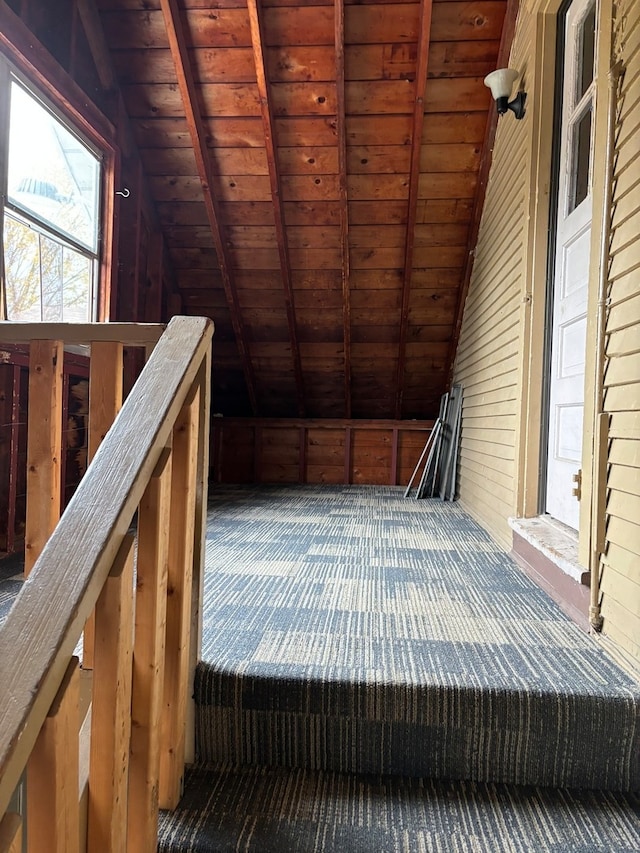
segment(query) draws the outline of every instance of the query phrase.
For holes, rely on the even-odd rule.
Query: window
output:
[[[11,73],[4,77],[8,98],[8,130],[2,139],[5,174],[2,244],[4,267],[3,308],[5,319],[19,321],[72,321],[87,322],[96,319],[98,271],[99,217],[101,161],[97,152],[57,116],[51,108]]]

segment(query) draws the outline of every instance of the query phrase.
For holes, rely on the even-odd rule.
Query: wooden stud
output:
[[[156,231],[150,234],[147,263],[147,277],[149,284],[145,302],[145,321],[150,322],[159,322],[162,314],[162,293],[164,258],[164,239],[161,231]]]
[[[263,47],[264,41],[260,11],[260,0],[247,0],[253,52],[262,119],[271,191],[271,201],[273,209],[277,244],[284,295],[296,386],[298,413],[303,418],[305,414],[304,387],[294,305],[294,296],[289,255],[282,200],[281,184],[279,172],[271,102]]]
[[[352,475],[351,469],[352,457],[352,430],[350,426],[345,427],[344,446],[344,476],[343,480],[345,485],[350,484]]]
[[[22,817],[18,814],[11,812],[7,812],[0,821],[0,853],[22,853],[23,849],[22,834]]]
[[[256,425],[254,430],[255,434],[254,447],[254,483],[261,483],[262,469],[263,444],[262,442],[262,426]]]
[[[114,342],[93,342],[91,348],[89,395],[88,461],[91,462],[99,446],[121,408],[123,396],[123,343]],[[85,626],[83,641],[83,657],[82,664],[84,669],[91,669],[93,665],[93,657],[95,626],[93,613]]]
[[[253,369],[246,343],[246,336],[232,273],[232,265],[223,235],[218,202],[214,193],[215,181],[207,141],[207,134],[198,103],[198,97],[191,67],[184,31],[177,0],[159,0],[176,72],[178,83],[193,147],[206,208],[226,296],[249,399],[253,412],[257,414],[257,402]]]
[[[131,727],[132,656],[133,634],[133,568],[134,562],[133,537],[126,535],[96,605],[96,624],[89,780],[88,833],[87,853],[122,853],[126,848],[129,756]]]
[[[27,503],[25,537],[25,577],[29,574],[60,517],[60,462],[62,450],[62,404],[63,386],[62,381],[64,350],[62,341],[32,341],[30,351],[28,436],[27,443]]]
[[[393,486],[397,485],[398,469],[398,447],[399,431],[397,427],[392,428],[392,447],[391,470],[390,484]]]
[[[6,548],[8,553],[12,553],[15,549],[16,529],[16,507],[18,472],[19,411],[21,378],[21,368],[15,364],[12,369],[10,419],[9,464],[9,481],[7,517],[7,537]]]
[[[49,853],[78,853],[80,844],[79,783],[79,662],[77,657],[73,657],[33,749],[27,767],[27,848],[30,853],[40,853],[45,850]]]
[[[167,626],[167,579],[170,529],[173,523],[170,519],[170,499],[172,466],[171,453],[167,450],[160,460],[139,507],[136,583],[135,630],[133,659],[131,721],[131,743],[129,773],[129,802],[127,836],[127,850],[152,853],[157,849],[158,803],[160,758],[160,725],[163,697],[165,654],[165,634]],[[190,530],[190,517],[180,518],[181,525],[178,536]],[[188,685],[184,684],[185,701]]]
[[[402,290],[402,301],[396,386],[395,416],[398,420],[402,417],[405,363],[409,316],[409,302],[413,261],[413,255],[420,177],[420,161],[425,108],[425,93],[427,85],[427,76],[432,13],[432,0],[426,0],[421,4],[420,27],[418,41],[418,54],[416,76],[416,86],[412,125],[411,148],[411,163],[409,179],[409,190]]]
[[[345,15],[344,0],[336,0],[334,10],[335,75],[336,79],[336,120],[338,156],[340,224],[341,271],[344,355],[344,409],[346,418],[351,418],[351,308],[350,285],[349,218],[347,182],[348,172],[346,134],[345,69]]]
[[[93,59],[103,90],[110,91],[117,89],[117,78],[114,70],[110,52],[105,40],[98,10],[93,0],[75,0],[75,5],[83,27],[91,55]]]
[[[64,511],[66,494],[67,460],[68,432],[68,414],[69,406],[70,376],[68,371],[64,369],[63,364],[62,390],[61,441],[60,468],[60,512]]]
[[[181,795],[184,770],[186,713],[189,688],[188,679],[189,669],[193,568],[195,536],[201,533],[192,527],[196,504],[198,461],[198,445],[200,413],[200,388],[196,385],[194,397],[185,405],[176,422],[173,435],[173,468],[171,480],[171,504],[169,530],[169,575],[166,608],[166,645],[164,691],[161,724],[160,785],[160,807],[172,809],[176,807]]]
[[[306,482],[307,445],[307,429],[302,425],[299,429],[299,470],[298,481],[302,484]]]

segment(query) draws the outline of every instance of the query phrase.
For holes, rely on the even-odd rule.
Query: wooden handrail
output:
[[[85,345],[94,342],[117,341],[127,346],[146,346],[156,344],[162,335],[165,328],[164,324],[150,323],[36,323],[0,321],[0,343],[26,343],[32,340],[41,340],[64,341],[65,345]]]
[[[35,564],[0,631],[0,816],[4,813],[17,786],[43,724],[60,687],[88,616],[93,610],[114,565],[135,512],[172,437],[176,421],[207,373],[213,324],[204,318],[175,317],[164,332],[69,504]],[[68,340],[60,327],[52,333],[54,340]],[[95,325],[86,336],[85,341],[97,340]],[[110,324],[112,332],[118,326],[122,337],[127,337],[121,324]],[[4,323],[0,327],[0,341],[4,331]]]

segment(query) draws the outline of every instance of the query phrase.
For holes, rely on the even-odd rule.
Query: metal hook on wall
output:
[[[131,194],[129,189],[125,187],[124,190],[121,190],[115,191],[115,195],[119,195],[125,198],[128,198]]]

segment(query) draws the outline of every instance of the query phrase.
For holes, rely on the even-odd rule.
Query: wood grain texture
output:
[[[55,853],[80,853],[80,815],[78,794],[79,778],[79,661],[77,657],[73,657],[39,735],[27,767],[27,849],[33,853],[45,850]]]
[[[152,852],[157,846],[158,803],[160,755],[160,739],[158,735],[161,714],[164,674],[170,517],[170,488],[172,469],[171,453],[167,450],[161,458],[140,504],[138,520],[138,542],[136,566],[135,621],[134,634],[131,712],[131,743],[130,748],[127,835],[127,849]]]
[[[25,535],[25,555],[24,574],[28,576],[60,517],[61,505],[61,467],[63,400],[63,368],[64,350],[62,340],[32,340],[30,346],[29,369],[29,419],[27,445],[27,501]]]
[[[19,814],[12,812],[6,812],[0,822],[0,849],[1,853],[22,853],[23,849],[23,823],[22,818]]]
[[[128,779],[131,729],[131,696],[134,598],[133,593],[134,547],[133,537],[127,536],[123,540],[119,551],[96,604],[96,625],[91,726],[87,843],[87,851],[104,851],[110,853],[127,849],[127,823]]]
[[[211,344],[212,324],[203,318],[174,317],[143,371],[142,378],[129,395],[111,432],[106,436],[90,467],[90,474],[84,477],[3,625],[0,637],[0,680],[12,701],[0,708],[0,811],[4,811],[59,686],[86,619],[94,606],[149,479],[170,436],[175,421]],[[47,620],[42,620],[42,600],[48,601]],[[22,666],[27,657],[31,666]]]
[[[198,456],[201,410],[200,388],[184,407],[176,423],[173,435],[173,459],[168,550],[169,564],[165,664],[165,676],[160,724],[161,740],[159,790],[159,800],[161,808],[175,808],[181,794],[185,757],[186,711],[189,690],[188,677],[190,672],[193,565],[195,541],[201,534],[200,528],[194,528],[190,520],[194,518],[197,496]],[[192,639],[197,644],[197,636]]]

